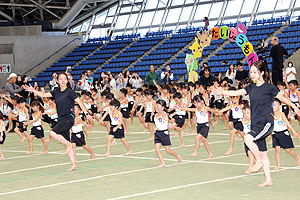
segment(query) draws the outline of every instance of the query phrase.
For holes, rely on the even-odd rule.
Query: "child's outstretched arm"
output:
[[[291,125],[284,114],[282,114],[282,118],[283,120],[286,124],[289,130],[291,130],[292,134],[293,132],[293,137],[298,138],[299,138],[299,135]]]

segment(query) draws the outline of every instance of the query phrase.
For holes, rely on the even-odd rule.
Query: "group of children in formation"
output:
[[[229,149],[224,153],[229,156],[233,151],[234,143],[238,135],[242,137],[250,131],[250,104],[248,96],[232,97],[213,94],[208,88],[221,86],[225,90],[237,90],[232,85],[232,81],[226,78],[222,80],[214,78],[212,84],[204,86],[198,82],[194,83],[190,82],[186,85],[182,83],[175,83],[171,85],[159,85],[154,81],[158,91],[156,92],[144,86],[133,91],[131,84],[120,90],[118,99],[108,88],[101,92],[101,98],[98,97],[96,88],[89,91],[83,91],[79,94],[84,104],[96,121],[107,129],[107,149],[104,156],[110,156],[111,144],[116,143],[116,139],[120,139],[126,148],[128,155],[132,153],[130,146],[124,137],[129,133],[129,126],[133,121],[133,117],[136,116],[145,130],[150,132],[150,139],[154,141],[156,153],[162,166],[166,166],[160,149],[163,145],[167,153],[173,155],[181,163],[182,159],[175,151],[170,148],[171,143],[169,130],[173,129],[180,139],[181,147],[185,147],[184,134],[191,126],[191,133],[196,133],[194,152],[189,156],[197,156],[200,144],[202,142],[208,154],[208,159],[213,157],[208,140],[210,126],[214,127],[219,121],[221,116],[224,120],[224,131],[227,127],[231,128]],[[3,96],[0,111],[0,144],[4,143],[8,131],[13,129],[20,137],[22,144],[26,138],[29,144],[29,154],[33,154],[33,138],[41,139],[44,146],[44,153],[48,153],[48,144],[52,138],[45,139],[44,129],[45,123],[49,124],[50,130],[57,122],[56,104],[52,98],[34,99],[29,106],[23,97],[11,97]],[[296,160],[296,166],[300,165],[300,157],[292,150],[294,146],[289,130],[293,133],[293,137],[300,137],[294,129],[291,119],[295,117],[300,122],[299,116],[293,116],[293,110],[281,103],[278,99],[274,99],[274,129],[271,138],[275,151],[277,165],[276,169],[280,169],[280,149],[282,148]],[[88,132],[94,128],[94,123],[85,123],[85,117],[82,113],[79,105],[74,106],[75,122],[71,130],[71,141],[75,155],[76,146],[80,146],[88,151],[92,160],[95,156],[92,150],[86,143],[85,139],[89,136]],[[300,93],[297,88],[298,81],[291,81],[287,83],[279,82],[277,86],[281,93],[295,104],[299,105]],[[255,163],[255,158],[245,144],[245,150],[249,160],[249,167],[245,173],[249,174],[252,167]],[[251,82],[248,78],[240,83],[239,87],[243,88]],[[4,159],[3,153],[0,146],[0,158]],[[27,130],[28,124],[32,124],[31,131]],[[9,121],[5,127],[5,120]]]

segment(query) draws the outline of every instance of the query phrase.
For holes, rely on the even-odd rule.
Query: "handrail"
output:
[[[77,37],[79,38],[74,38],[73,40],[68,43],[52,54],[39,63],[34,66],[22,74],[23,75],[24,75],[31,71],[35,68],[42,64],[44,62],[49,59],[53,56],[59,52],[63,49],[65,48],[76,40],[79,40],[83,38]]]

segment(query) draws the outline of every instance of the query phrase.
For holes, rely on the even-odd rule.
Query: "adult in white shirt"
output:
[[[164,70],[161,74],[161,78],[162,82],[166,85],[170,85],[173,80],[173,74],[170,70],[170,65],[166,65],[166,67],[165,72]]]
[[[90,91],[91,87],[91,86],[88,80],[87,80],[85,75],[83,73],[80,77],[80,80],[78,82],[78,86],[80,90],[83,90]]]
[[[134,73],[130,79],[129,78],[129,83],[132,84],[133,88],[137,89],[142,87],[143,83],[143,80],[139,77],[138,73]]]
[[[293,62],[289,61],[288,64],[288,68],[287,66],[285,73],[286,71],[286,76],[287,82],[290,82],[292,80],[296,80],[296,70],[294,66],[293,67]]]
[[[225,76],[232,80],[235,79],[236,73],[236,69],[235,71],[234,66],[232,63],[229,67],[229,68],[226,72]]]
[[[112,90],[116,90],[117,88],[116,82],[115,78],[114,78],[112,73],[109,74],[109,79],[110,89]]]

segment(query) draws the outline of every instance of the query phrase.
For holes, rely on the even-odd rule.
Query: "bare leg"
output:
[[[225,152],[225,155],[230,155],[233,151],[234,139],[236,131],[237,132],[234,128],[230,133],[230,146],[227,152]]]
[[[184,147],[185,146],[184,139],[183,130],[181,128],[177,127],[174,129],[179,132],[181,143],[182,144],[178,147]]]
[[[72,165],[67,171],[74,171],[72,170],[76,169],[77,165],[76,164],[76,160],[75,156],[76,152],[75,154],[73,150],[72,151],[72,146],[73,146],[70,142],[71,146],[70,144],[71,147],[70,152],[69,150],[68,155]]]
[[[190,122],[192,129],[191,134],[192,134],[196,133],[195,128],[195,122],[193,116],[192,118],[191,116]],[[191,115],[192,116],[192,112]]]
[[[199,134],[198,133],[195,139],[195,148],[193,153],[188,156],[193,156],[194,157],[198,155],[199,145],[200,147],[200,141],[201,135]]]
[[[207,151],[209,155],[208,159],[209,157],[209,159],[212,158],[213,155],[211,151],[208,143],[207,138],[206,138],[202,136],[201,139],[203,143],[205,148]]]
[[[280,161],[280,146],[275,146],[275,155],[277,166],[275,169],[275,170],[279,170],[281,168]]]
[[[161,144],[160,143],[156,143],[155,146],[155,151],[161,163],[162,164],[157,167],[165,167],[166,165],[166,163],[165,163],[161,152],[160,149]]]
[[[43,141],[44,147],[44,152],[41,154],[47,154],[48,152],[48,145],[44,137],[42,138],[41,139],[42,143]]]
[[[4,160],[4,155],[2,149],[1,145],[2,146],[0,143],[0,160]]]
[[[267,153],[267,151],[263,152],[259,152],[262,159],[263,164],[263,168],[265,176],[266,179],[264,183],[258,185],[258,187],[262,187],[269,186],[273,185],[271,178],[270,169],[270,165]]]
[[[165,149],[167,153],[177,158],[178,162],[178,163],[182,163],[182,159],[181,159],[180,155],[178,155],[175,151],[170,148],[170,146],[165,146]]]
[[[130,112],[130,116],[131,120],[130,118],[130,124],[134,123],[133,122],[133,113],[134,115],[133,110],[131,110]]]
[[[124,127],[125,131],[125,134],[129,134],[129,130],[128,126],[127,119],[123,118]]]
[[[19,130],[19,128],[15,128],[14,131],[21,137],[21,141],[19,142],[23,143],[25,139],[25,137]]]
[[[226,113],[223,113],[222,116],[224,120],[224,126],[223,130],[226,130],[227,128],[227,120],[228,122],[226,115]]]
[[[254,166],[255,160],[255,158],[251,151],[248,151],[249,162],[249,166],[247,170],[244,172],[247,174],[251,174],[251,173],[250,169]]]
[[[125,138],[122,138],[121,141],[123,143],[127,150],[127,153],[124,155],[130,155],[132,152],[128,143]]]
[[[114,136],[110,135],[108,135],[107,138],[107,150],[105,155],[103,156],[108,157],[110,156],[111,140],[112,140]]]
[[[260,151],[259,151],[258,147],[254,141],[254,137],[252,135],[248,134],[244,137],[244,140],[246,144],[255,157],[256,159],[256,163],[251,170],[252,174],[253,172],[257,172],[263,167],[263,163]]]
[[[86,138],[87,140],[90,135],[84,125],[83,127],[83,131],[86,136]]]
[[[66,149],[64,153],[64,154],[68,154],[72,148],[72,144],[68,141],[62,136],[57,134],[53,131],[50,132],[51,137],[52,137],[59,142],[65,145]]]
[[[148,127],[149,128],[151,137],[150,136],[149,140],[153,140],[154,138],[154,130],[152,124],[153,123],[147,123]]]
[[[72,149],[74,156],[75,163],[77,163],[76,152],[76,143],[72,143]]]
[[[299,166],[300,164],[300,157],[291,149],[285,149],[286,152],[296,159],[296,166]]]
[[[28,140],[29,146],[29,152],[26,153],[28,154],[32,154],[33,152],[33,146],[32,141],[35,136],[34,135],[30,135]]]
[[[81,146],[91,154],[90,159],[93,159],[95,156],[95,154],[92,150],[88,145],[83,145],[85,146]]]

